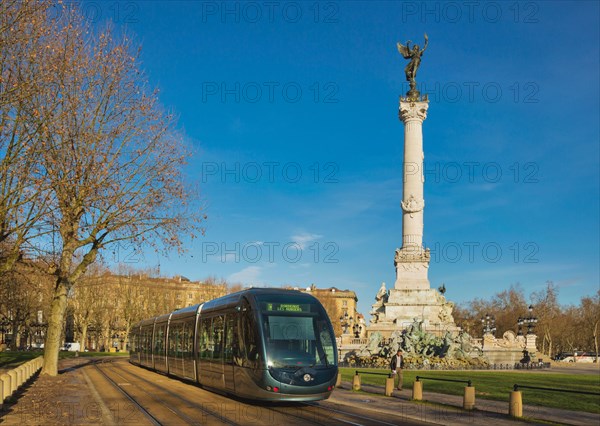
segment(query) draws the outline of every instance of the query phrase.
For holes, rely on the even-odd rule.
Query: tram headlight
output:
[[[305,382],[309,382],[309,381],[313,380],[313,378],[310,374],[306,373],[308,374],[304,374],[303,379]]]

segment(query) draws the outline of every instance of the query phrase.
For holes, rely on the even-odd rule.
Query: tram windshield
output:
[[[256,296],[261,312],[261,320],[266,349],[268,367],[277,368],[328,367],[336,364],[334,344],[334,338],[328,317],[323,308],[311,296],[297,295]]]

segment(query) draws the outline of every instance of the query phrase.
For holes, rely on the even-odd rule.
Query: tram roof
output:
[[[202,304],[196,304],[175,311],[171,313],[164,314],[156,317],[146,319],[134,325],[136,327],[162,322],[184,318],[195,315],[200,312],[205,313],[237,305],[240,299],[246,295],[259,295],[270,294],[274,295],[283,294],[308,294],[297,290],[259,287],[253,287],[211,300]]]

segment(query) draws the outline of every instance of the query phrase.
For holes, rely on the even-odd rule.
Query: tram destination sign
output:
[[[265,311],[270,312],[310,312],[310,304],[286,303],[274,303],[269,302],[264,304]]]

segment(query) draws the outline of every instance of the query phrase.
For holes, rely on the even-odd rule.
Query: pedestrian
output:
[[[397,379],[397,386],[396,386],[398,390],[402,390],[403,380],[403,374],[402,370],[404,366],[404,360],[402,350],[398,349],[397,353],[391,359],[390,365],[390,369]]]

